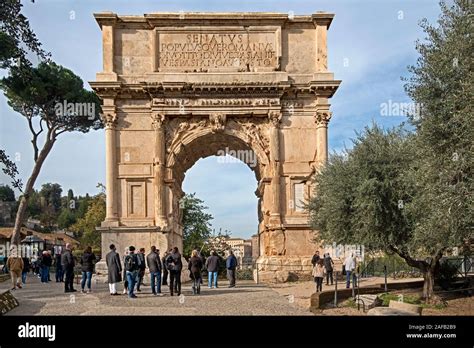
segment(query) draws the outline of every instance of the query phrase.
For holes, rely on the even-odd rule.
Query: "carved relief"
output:
[[[198,117],[186,118],[181,117],[179,118],[174,118],[166,123],[166,147],[168,154],[174,146],[181,141],[186,133],[189,132],[206,128],[209,120]]]
[[[163,114],[156,113],[152,113],[151,117],[152,119],[152,125],[155,130],[158,130],[162,128],[164,120],[165,120],[165,115]]]
[[[280,122],[282,118],[282,116],[281,112],[277,111],[270,111],[268,114],[268,116],[269,120],[274,127],[279,127]]]
[[[214,113],[209,115],[209,119],[212,130],[212,132],[221,132],[225,129],[226,121],[226,115],[221,113]]]
[[[263,149],[268,156],[269,152],[269,139],[265,131],[264,125],[262,121],[249,118],[236,118],[233,122],[236,124],[235,128],[242,131],[242,134],[247,137],[246,142],[249,144],[255,144],[259,147]]]

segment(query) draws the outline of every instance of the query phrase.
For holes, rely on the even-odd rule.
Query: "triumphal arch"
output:
[[[153,13],[140,16],[130,16],[106,12],[94,15],[102,31],[103,47],[103,69],[90,84],[102,100],[106,142],[106,185],[107,201],[106,218],[101,227],[103,257],[110,243],[116,244],[120,253],[129,244],[148,249],[152,244],[164,250],[174,246],[182,247],[182,233],[180,201],[184,194],[181,187],[186,171],[199,159],[230,149],[229,153],[253,153],[257,161],[249,164],[258,182],[256,193],[258,198],[259,276],[261,280],[285,280],[290,272],[299,272],[309,269],[310,258],[316,247],[303,204],[313,192],[312,176],[327,159],[327,131],[331,116],[329,100],[340,84],[327,69],[327,32],[333,18],[332,14],[293,15],[273,13]],[[227,195],[232,201],[232,191]]]

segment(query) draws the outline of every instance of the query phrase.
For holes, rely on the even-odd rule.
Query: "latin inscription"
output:
[[[159,35],[159,65],[161,69],[170,70],[218,70],[220,69],[242,71],[250,71],[254,68],[273,68],[277,66],[278,58],[275,37],[275,33],[270,32],[266,33],[245,33],[168,33]]]

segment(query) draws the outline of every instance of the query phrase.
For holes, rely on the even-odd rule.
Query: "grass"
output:
[[[396,301],[401,301],[405,303],[413,304],[417,305],[421,304],[421,300],[419,296],[415,295],[406,295],[391,293],[385,293],[378,296],[383,301],[382,306],[388,306],[391,300]]]
[[[357,305],[354,299],[355,298],[349,298],[349,299],[345,301],[342,303],[342,307],[357,308]]]

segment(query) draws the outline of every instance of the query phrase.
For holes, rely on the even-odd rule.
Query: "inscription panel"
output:
[[[220,72],[272,71],[279,70],[281,51],[281,28],[276,26],[254,27],[227,27],[223,28],[209,27],[160,28],[156,28],[155,41],[154,45],[156,53],[155,62],[155,71],[204,72]]]

